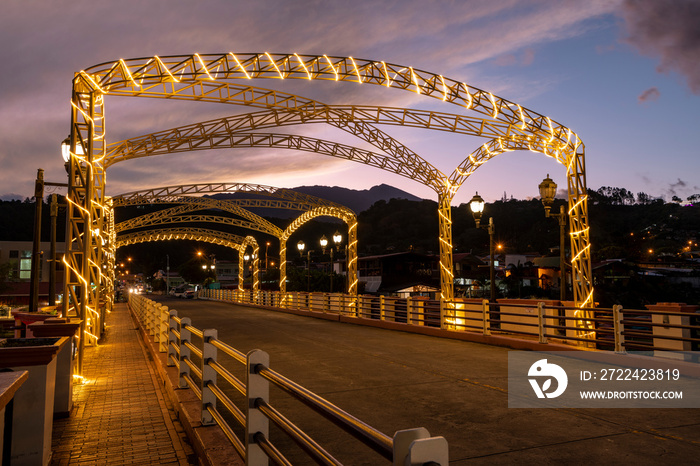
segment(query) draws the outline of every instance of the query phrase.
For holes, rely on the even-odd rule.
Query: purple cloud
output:
[[[646,90],[638,97],[638,101],[639,103],[643,103],[657,100],[660,96],[660,91],[655,87],[653,87]]]
[[[674,71],[684,76],[691,91],[695,94],[700,94],[700,15],[700,3],[696,0],[625,0],[622,6],[622,12],[626,24],[627,34],[625,41],[635,47],[644,55],[661,58],[657,68],[659,72],[666,73]]]

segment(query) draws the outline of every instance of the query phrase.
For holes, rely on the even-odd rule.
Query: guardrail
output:
[[[368,320],[397,323],[413,326],[438,328],[451,331],[476,333],[533,340],[543,344],[554,342],[595,349],[619,351],[663,351],[686,352],[700,349],[700,314],[696,313],[697,306],[686,306],[669,303],[657,305],[645,310],[624,309],[621,305],[610,308],[578,308],[555,301],[520,300],[502,299],[492,303],[487,300],[469,299],[456,299],[452,301],[432,300],[422,297],[404,298],[368,295],[349,295],[337,293],[276,292],[225,290],[203,290],[198,297],[248,305],[332,314],[357,319],[356,323],[363,324]]]
[[[324,465],[338,465],[342,464],[320,445],[273,406],[270,401],[270,383],[303,403],[359,440],[394,465],[448,465],[448,445],[444,437],[431,437],[427,429],[419,428],[397,431],[392,438],[370,426],[321,397],[271,369],[269,355],[261,350],[253,350],[246,354],[219,340],[215,329],[200,330],[193,326],[189,318],[179,318],[176,311],[140,295],[129,294],[129,304],[147,334],[152,337],[161,352],[167,352],[168,366],[177,366],[179,375],[178,387],[191,389],[201,401],[201,424],[207,426],[218,425],[243,459],[250,465],[262,465],[271,460],[276,464],[291,464],[270,439],[269,428],[270,421],[288,435],[316,463]],[[234,362],[243,365],[246,376],[243,382],[217,360],[219,351],[230,356]],[[225,392],[231,388],[243,397],[243,409],[239,408]],[[199,347],[193,344],[193,338],[202,343]],[[243,436],[237,435],[236,430],[243,428]],[[222,388],[221,382],[228,384]]]

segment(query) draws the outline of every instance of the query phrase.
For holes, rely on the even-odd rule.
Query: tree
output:
[[[647,194],[643,192],[639,192],[638,194],[637,192],[637,204],[643,205],[647,205],[651,203],[652,201],[652,197]]]

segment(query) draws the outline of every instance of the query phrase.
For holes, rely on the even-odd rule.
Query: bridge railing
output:
[[[621,305],[610,308],[578,308],[569,303],[554,301],[500,299],[496,302],[476,299],[456,299],[452,301],[431,300],[424,297],[405,298],[370,295],[351,295],[336,293],[276,292],[225,290],[203,290],[199,297],[265,307],[289,309],[336,315],[354,318],[361,324],[370,321],[380,321],[410,326],[439,328],[444,330],[532,340],[542,344],[559,343],[613,351],[663,351],[686,352],[700,349],[700,314],[696,313],[697,307],[671,304],[654,306],[646,310],[624,309]]]
[[[316,463],[326,465],[342,465],[339,461],[276,408],[270,401],[270,385],[276,386],[352,435],[394,465],[448,465],[448,446],[444,437],[431,437],[425,427],[398,431],[390,437],[272,369],[269,356],[265,351],[255,349],[246,354],[218,339],[215,329],[201,330],[193,326],[189,318],[179,318],[176,311],[140,295],[129,294],[129,304],[146,332],[158,346],[160,352],[167,352],[168,365],[177,367],[179,388],[190,388],[201,402],[201,424],[207,426],[218,425],[245,462],[252,465],[267,464],[269,458],[276,464],[291,464],[280,449],[270,440],[270,421],[288,435]],[[231,300],[233,296],[245,305],[258,300],[269,305],[280,305],[280,296],[261,294],[255,297],[251,292],[226,290],[210,290],[214,299]],[[221,352],[246,373],[243,381],[237,377],[224,364]],[[307,304],[315,300],[310,296],[303,296]],[[242,409],[233,401],[232,396],[242,402]]]

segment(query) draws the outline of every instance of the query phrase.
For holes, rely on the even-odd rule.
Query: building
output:
[[[0,291],[0,301],[17,304],[29,304],[31,283],[31,273],[33,242],[29,241],[0,241],[0,264],[9,264],[9,270],[6,280],[7,289]],[[41,256],[39,262],[39,302],[45,304],[49,302],[50,261],[51,242],[41,242],[40,247]],[[64,268],[61,260],[64,253],[64,243],[56,243],[56,293],[59,297],[63,292],[63,284]]]
[[[364,292],[370,294],[378,294],[403,297],[412,296],[429,296],[433,299],[440,292],[439,273],[439,257],[435,255],[421,254],[410,251],[391,254],[363,257],[358,260],[358,278],[360,283],[364,285]]]

